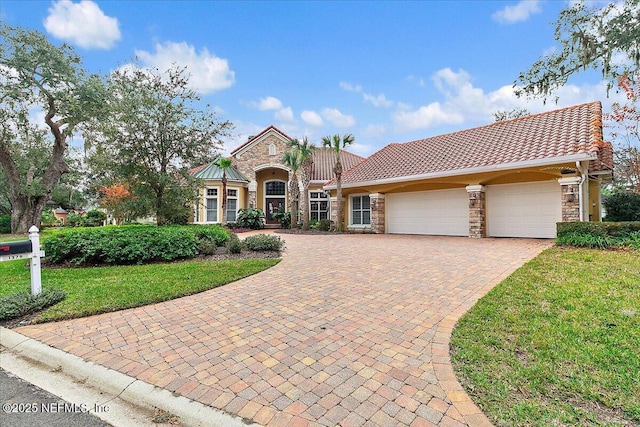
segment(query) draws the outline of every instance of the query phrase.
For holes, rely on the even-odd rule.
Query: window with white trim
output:
[[[227,189],[227,195],[226,218],[227,222],[235,222],[237,218],[238,196],[238,189]]]
[[[274,156],[277,155],[277,149],[274,143],[271,143],[268,148],[268,152],[270,156]]]
[[[351,196],[351,224],[358,226],[369,226],[371,223],[370,200],[369,195],[363,195],[359,196]]]
[[[207,188],[206,191],[205,201],[206,211],[206,222],[218,222],[218,200],[217,198],[218,192],[217,188]]]
[[[329,218],[329,203],[328,196],[325,192],[321,191],[313,191],[309,193],[310,211],[310,220],[320,220]]]

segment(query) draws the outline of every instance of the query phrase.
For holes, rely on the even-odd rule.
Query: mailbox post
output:
[[[44,252],[40,250],[39,229],[34,225],[29,230],[29,236],[32,248],[32,253],[30,265],[31,285],[31,292],[32,296],[38,296],[41,292],[41,266],[40,257],[44,256]]]
[[[0,262],[13,260],[30,258],[31,292],[32,296],[36,296],[40,294],[42,289],[41,280],[41,263],[40,258],[45,256],[45,252],[40,250],[39,230],[36,226],[32,226],[29,231],[29,240],[4,243],[0,243]]]

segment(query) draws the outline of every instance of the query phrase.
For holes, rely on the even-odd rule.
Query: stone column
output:
[[[257,208],[257,182],[253,179],[248,185],[248,207],[253,209]]]
[[[330,217],[332,229],[333,228],[337,226],[337,216],[338,206],[337,197],[330,197]],[[348,209],[345,203],[344,202],[345,198],[342,198],[343,202],[343,220],[344,218],[344,209]],[[348,225],[343,223],[344,228],[346,229]]]
[[[371,225],[371,230],[375,233],[384,234],[386,229],[385,228],[385,195],[381,193],[374,193],[370,195]]]
[[[558,181],[562,189],[562,222],[576,222],[581,221],[580,214],[580,185],[581,177],[568,177],[566,178],[559,178]]]
[[[486,237],[486,187],[482,185],[470,185],[465,188],[468,193],[469,203],[469,237],[474,238],[482,238]]]

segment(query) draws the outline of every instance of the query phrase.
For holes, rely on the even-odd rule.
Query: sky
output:
[[[10,25],[39,30],[54,44],[72,44],[89,72],[104,74],[137,60],[138,66],[166,69],[175,64],[187,67],[192,87],[202,96],[201,108],[215,109],[220,119],[231,121],[235,126],[232,137],[225,139],[224,154],[229,152],[271,124],[295,139],[305,137],[320,146],[322,136],[351,133],[356,141],[348,150],[366,157],[392,142],[406,142],[492,123],[494,111],[525,108],[534,113],[600,100],[605,111],[622,95],[608,92],[598,72],[579,73],[557,92],[558,102],[520,99],[513,94],[513,82],[541,56],[559,47],[554,38],[554,23],[567,0],[487,1],[483,0],[419,1],[193,1],[61,0],[0,0],[0,20]]]

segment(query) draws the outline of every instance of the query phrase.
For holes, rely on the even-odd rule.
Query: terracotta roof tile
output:
[[[485,126],[400,144],[395,143],[388,145],[345,173],[343,177],[343,184],[364,182],[451,171],[456,171],[531,161],[549,159],[579,154],[600,154],[604,161],[598,166],[602,169],[610,169],[611,162],[606,160],[609,144],[602,141],[602,120],[601,103],[594,102],[506,121],[498,122]]]
[[[334,150],[328,147],[315,147],[313,159],[314,160],[311,177],[312,181],[320,181],[325,182],[330,180],[334,177],[333,170],[336,160],[336,154]],[[341,161],[344,170],[349,169],[363,161],[365,158],[347,151],[343,150],[341,152]]]

